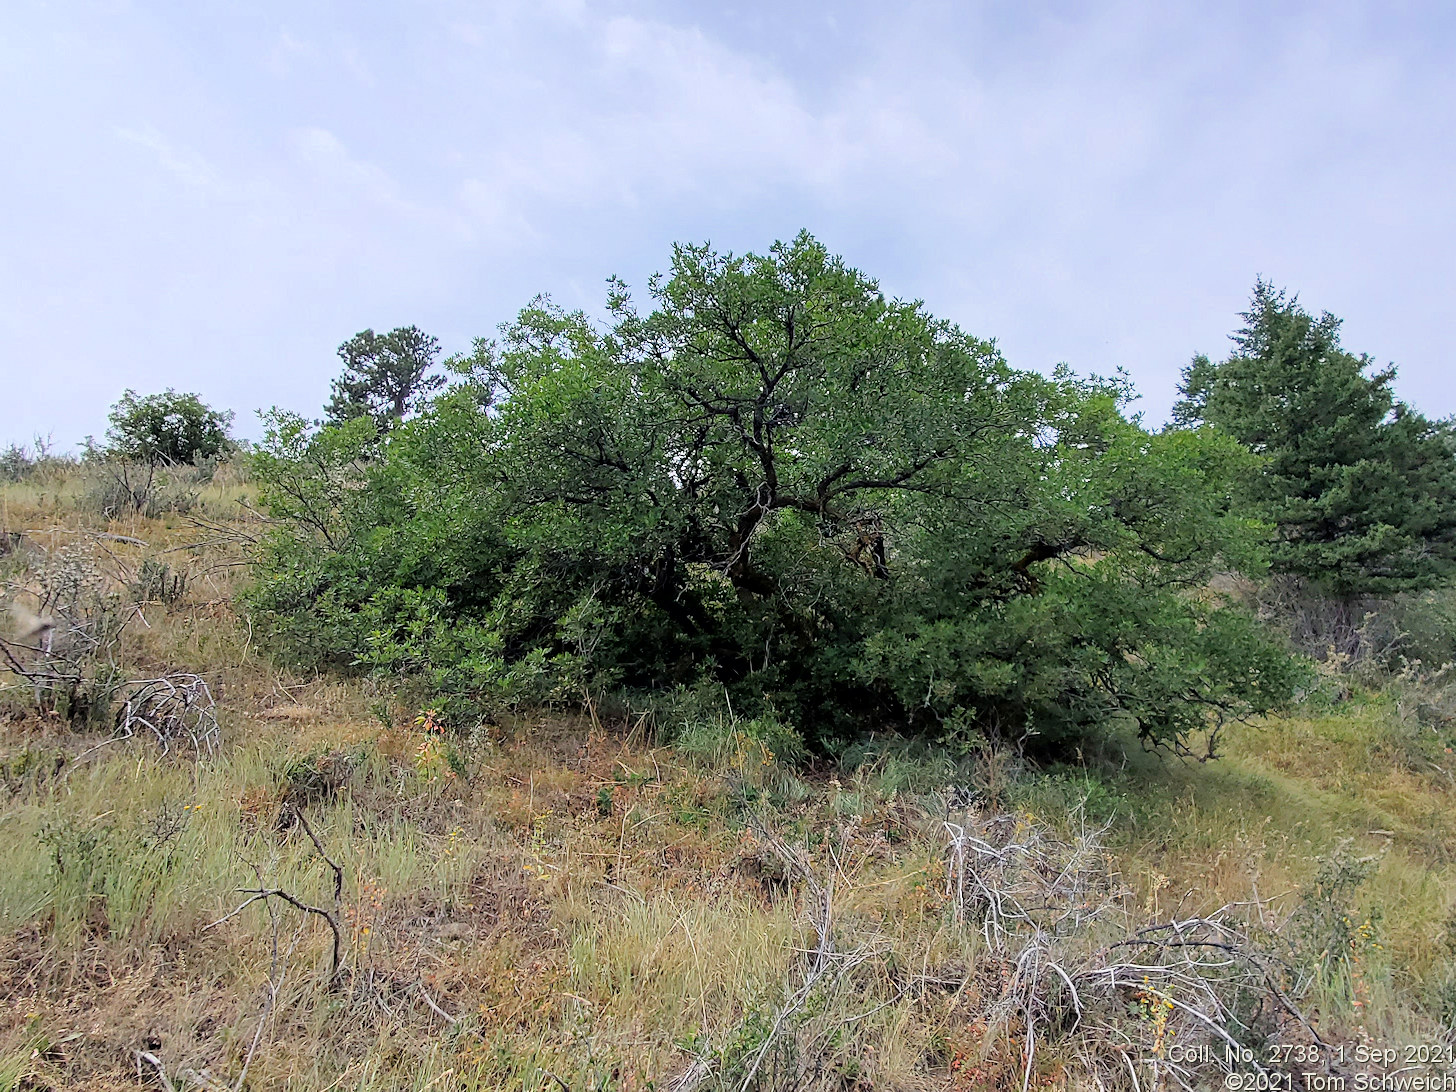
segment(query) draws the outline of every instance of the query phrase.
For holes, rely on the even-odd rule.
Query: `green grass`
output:
[[[224,749],[217,757],[162,756],[144,738],[110,744],[30,711],[20,687],[0,700],[0,1088],[135,1082],[137,1049],[155,1052],[172,1074],[205,1069],[232,1086],[257,1035],[247,1083],[254,1088],[560,1088],[659,1089],[700,1057],[712,1059],[714,1089],[750,1066],[816,943],[808,884],[752,830],[755,822],[796,847],[831,896],[836,950],[874,953],[853,976],[813,994],[790,1022],[801,1047],[818,1052],[823,1088],[973,1088],[1019,1084],[1023,1030],[989,1012],[1005,965],[973,922],[958,919],[945,899],[944,819],[953,782],[976,788],[983,802],[1065,835],[1106,825],[1107,866],[1126,889],[1117,921],[1134,923],[1259,898],[1275,917],[1307,905],[1316,875],[1339,855],[1374,858],[1371,873],[1336,909],[1370,925],[1377,943],[1309,993],[1328,1037],[1400,1042],[1442,1033],[1456,1011],[1456,790],[1446,728],[1421,721],[1408,694],[1370,692],[1229,732],[1222,760],[1183,763],[1114,739],[1096,761],[1031,771],[1003,752],[965,759],[893,739],[852,749],[836,767],[792,768],[775,751],[775,725],[698,717],[663,729],[678,745],[658,744],[634,722],[604,724],[570,710],[534,714],[445,749],[386,688],[338,680],[286,678],[267,662],[227,606],[236,572],[227,543],[200,545],[196,529],[169,518],[120,520],[104,528],[149,544],[97,543],[120,579],[150,556],[185,568],[189,591],[179,602],[144,604],[123,651],[128,667],[204,671],[219,696]],[[0,519],[69,542],[97,528],[65,482],[0,486]],[[329,981],[329,930],[319,916],[257,902],[221,923],[260,883],[330,911],[344,935],[342,976]],[[1072,1039],[1044,1046],[1036,1072],[1053,1086],[1076,1084]],[[335,903],[332,872],[300,829],[279,818],[285,801],[299,801],[345,884]],[[222,481],[210,503],[225,508],[246,485]],[[915,975],[940,985],[907,990]],[[1081,952],[1112,934],[1087,934]]]

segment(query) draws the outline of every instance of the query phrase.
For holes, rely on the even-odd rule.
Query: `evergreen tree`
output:
[[[325,410],[329,423],[342,424],[359,417],[370,416],[382,430],[416,409],[430,395],[444,385],[444,376],[427,374],[435,365],[440,351],[439,340],[410,325],[379,335],[369,328],[346,340],[337,351],[344,364],[344,373],[332,383],[333,394]]]
[[[1456,431],[1450,421],[1431,422],[1394,396],[1395,367],[1374,370],[1371,356],[1349,354],[1339,343],[1340,320],[1328,313],[1312,316],[1292,297],[1261,280],[1257,282],[1243,328],[1234,337],[1236,352],[1222,363],[1198,356],[1185,371],[1174,422],[1188,427],[1206,423],[1224,430],[1265,458],[1251,485],[1252,500],[1276,529],[1272,568],[1307,579],[1325,592],[1347,601],[1431,587],[1456,571]]]

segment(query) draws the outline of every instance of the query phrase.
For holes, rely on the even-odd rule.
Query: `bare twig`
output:
[[[1272,1007],[1282,1012],[1316,1045],[1323,1042],[1281,982],[1288,969],[1258,937],[1270,930],[1264,901],[1228,905],[1203,916],[1181,917],[1134,926],[1130,901],[1100,847],[1102,831],[1084,825],[1065,838],[1023,815],[990,815],[969,811],[963,824],[947,822],[947,894],[961,919],[976,925],[1008,971],[984,1010],[988,1025],[1023,1033],[1021,1085],[1030,1087],[1037,1052],[1046,1040],[1076,1032],[1078,1053],[1099,1088],[1132,1078],[1134,1087],[1144,1087],[1128,1057],[1135,1048],[1151,1056],[1153,1086],[1202,1087],[1202,1077],[1168,1058],[1194,1055],[1169,1048],[1213,1041],[1234,1049],[1249,1036],[1243,1013]],[[1123,933],[1095,950],[1086,945],[1089,931],[1098,921]],[[1147,1009],[1147,1018],[1130,1024],[1125,1017],[1129,1004]],[[1136,1042],[1138,1034],[1155,1034],[1154,1044]]]
[[[446,1021],[449,1025],[454,1025],[458,1024],[458,1019],[447,1012],[438,1005],[431,997],[422,984],[419,987],[419,991],[427,1006],[436,1014]]]
[[[156,1055],[148,1051],[136,1050],[134,1053],[137,1060],[137,1068],[138,1076],[143,1075],[142,1063],[145,1062],[153,1067],[159,1080],[166,1092],[175,1092],[175,1087],[167,1075],[163,1063]]]
[[[117,733],[124,738],[132,736],[140,726],[148,729],[155,737],[164,754],[168,753],[174,743],[185,736],[197,754],[214,754],[220,746],[221,735],[216,713],[216,703],[205,679],[193,673],[173,673],[151,679],[134,680],[119,687],[124,696],[117,718]]]
[[[293,813],[314,846],[319,855],[332,871],[334,878],[334,893],[333,898],[336,905],[341,901],[343,882],[343,869],[339,864],[329,857],[316,834],[306,818],[302,808],[294,806]]]
[[[316,915],[323,918],[330,928],[333,940],[331,966],[331,975],[337,975],[341,960],[342,936],[340,928],[334,915],[327,910],[304,903],[294,895],[281,889],[273,888],[261,888],[257,889],[239,889],[239,892],[251,896],[228,914],[204,927],[204,931],[222,924],[235,916],[252,903],[274,897],[281,899],[304,913]]]

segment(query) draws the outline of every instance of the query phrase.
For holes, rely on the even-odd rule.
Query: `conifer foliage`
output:
[[[381,335],[368,328],[345,341],[337,351],[345,367],[341,377],[333,381],[331,399],[325,410],[331,424],[343,424],[360,417],[370,417],[381,430],[391,426],[415,410],[446,383],[443,376],[431,373],[441,352],[438,340],[413,326],[394,329]]]
[[[1261,280],[1256,286],[1243,328],[1234,337],[1236,353],[1218,364],[1200,355],[1185,371],[1175,418],[1182,425],[1210,424],[1232,435],[1263,458],[1259,469],[1247,481],[1251,506],[1274,526],[1272,568],[1306,579],[1327,593],[1345,600],[1434,587],[1456,571],[1456,432],[1449,421],[1430,421],[1394,396],[1395,367],[1376,370],[1370,356],[1348,353],[1339,342],[1340,320],[1328,313],[1316,317],[1300,306],[1297,299]]]

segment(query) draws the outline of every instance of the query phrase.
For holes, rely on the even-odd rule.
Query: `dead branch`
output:
[[[258,901],[276,897],[280,899],[304,913],[316,915],[323,918],[331,930],[333,940],[331,966],[331,976],[337,976],[341,960],[342,942],[342,934],[335,916],[325,909],[307,904],[288,892],[277,888],[261,888],[253,889],[239,888],[239,893],[248,894],[250,897],[226,915],[204,927],[204,931],[222,924],[235,916],[247,907]]]
[[[139,1078],[143,1075],[142,1063],[145,1062],[153,1067],[159,1080],[166,1092],[175,1092],[175,1087],[167,1076],[163,1063],[155,1054],[137,1049],[134,1053],[137,1061],[137,1074]]]
[[[809,958],[799,985],[776,1011],[771,1025],[739,1084],[739,1092],[747,1092],[774,1047],[788,1034],[795,1018],[817,992],[834,992],[840,989],[858,967],[883,954],[883,948],[873,944],[863,944],[848,952],[836,951],[833,926],[835,877],[841,871],[836,857],[825,881],[821,882],[803,853],[786,842],[763,823],[752,824],[756,835],[804,882],[808,922],[816,936],[815,948],[803,952]],[[693,1088],[711,1074],[711,1060],[699,1059],[672,1087],[683,1090]],[[848,1023],[864,1019],[878,1008],[852,1018]],[[837,1021],[835,1026],[841,1026],[847,1021]]]
[[[220,748],[220,729],[216,715],[216,703],[206,681],[200,675],[178,672],[151,679],[133,680],[120,686],[124,696],[116,720],[117,733],[123,738],[129,738],[140,728],[146,728],[154,735],[164,755],[170,752],[173,744],[184,736],[190,741],[195,753],[213,754]]]
[[[1127,1055],[1136,1048],[1151,1060],[1153,1086],[1201,1087],[1199,1075],[1167,1058],[1192,1055],[1167,1048],[1211,1041],[1236,1049],[1249,1038],[1251,1013],[1278,1011],[1318,1045],[1323,1042],[1282,983],[1290,970],[1260,937],[1269,930],[1265,902],[1229,905],[1208,914],[1131,926],[1126,893],[1100,847],[1103,830],[1082,826],[1066,838],[1024,815],[970,813],[962,824],[947,822],[947,895],[960,919],[976,927],[1009,971],[983,1011],[989,1026],[1024,1035],[1022,1087],[1030,1087],[1037,1050],[1048,1040],[1075,1035],[1075,1050],[1098,1086],[1132,1075],[1134,1087],[1142,1087]],[[1100,948],[1087,944],[1100,931],[1106,939]],[[1139,1022],[1128,1022],[1128,1008],[1144,1014]],[[1152,1043],[1137,1042],[1134,1035],[1152,1035]]]
[[[334,893],[333,898],[336,905],[342,900],[343,870],[339,864],[329,857],[300,807],[293,806],[293,814],[309,838],[321,858],[332,870],[334,878]]]
[[[454,1025],[458,1024],[458,1019],[447,1012],[438,1005],[431,997],[422,984],[419,987],[419,991],[427,1006],[436,1014],[446,1021],[449,1025]]]

